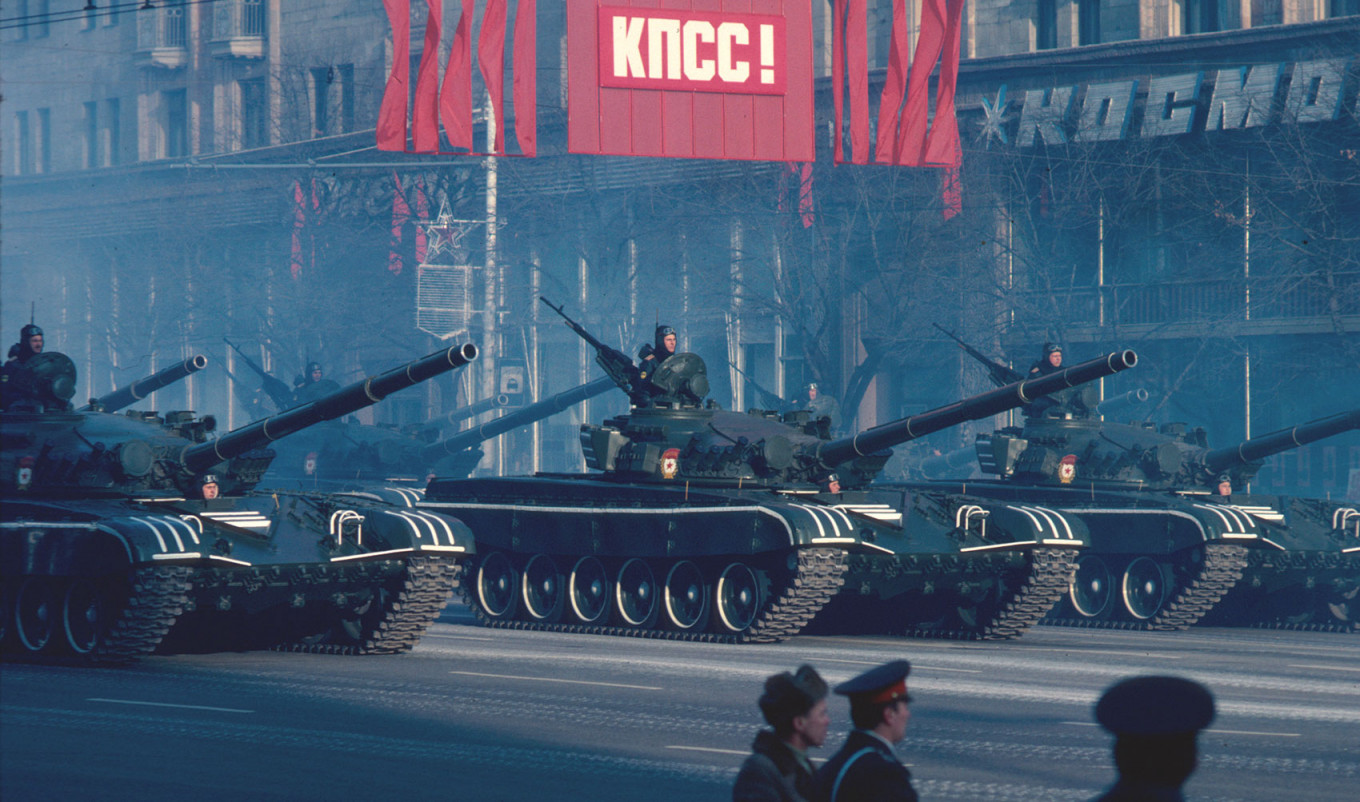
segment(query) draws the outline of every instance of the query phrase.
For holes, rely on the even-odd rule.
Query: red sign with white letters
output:
[[[811,6],[806,0],[607,0],[567,0],[569,151],[577,153],[670,157],[814,161],[813,73]]]

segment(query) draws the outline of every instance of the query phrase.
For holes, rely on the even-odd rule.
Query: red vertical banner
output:
[[[412,115],[413,151],[420,153],[436,152],[439,148],[438,123],[438,53],[441,34],[442,0],[426,0],[428,9],[421,58],[418,68]]]
[[[670,157],[811,161],[814,157],[811,4],[772,0],[567,0],[569,152]]]
[[[470,149],[474,148],[471,93],[471,31],[473,20],[473,0],[461,0],[461,12],[454,35],[439,98],[440,117],[448,140],[453,147]]]
[[[478,64],[486,86],[494,120],[495,134],[491,150],[496,153],[504,153],[504,110],[503,106],[504,90],[504,51],[506,24],[506,0],[487,0],[478,37]]]
[[[391,151],[404,151],[406,146],[409,72],[410,26],[409,0],[383,0],[383,4],[393,31],[393,62],[385,87],[376,128],[377,149]]]
[[[300,182],[295,180],[293,195],[293,221],[291,241],[290,273],[293,279],[298,279],[303,271],[304,252],[302,236],[305,223],[306,212],[305,197]]]
[[[892,12],[893,21],[890,39],[889,64],[880,98],[875,159],[880,162],[892,162],[896,138],[894,134],[897,128],[898,114],[906,89],[907,68],[909,61],[909,46],[907,26],[896,22],[906,18],[905,0],[894,0]]]
[[[536,111],[537,91],[536,87],[537,65],[536,40],[536,0],[519,0],[514,26],[513,57],[513,77],[512,92],[515,114],[516,139],[524,156],[536,156]]]

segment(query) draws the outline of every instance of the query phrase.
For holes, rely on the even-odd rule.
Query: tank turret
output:
[[[677,354],[666,361],[651,380],[658,386],[648,405],[635,407],[627,416],[611,419],[602,426],[582,426],[582,441],[588,464],[599,471],[652,481],[690,480],[715,483],[814,484],[833,472],[847,488],[867,484],[879,474],[893,447],[966,421],[985,418],[1132,367],[1138,362],[1134,351],[1120,351],[1040,377],[1026,379],[946,406],[877,426],[850,436],[829,440],[805,411],[779,414],[771,412],[732,413],[699,403],[698,387],[707,388],[701,359],[695,354]]]
[[[145,398],[152,393],[205,368],[209,362],[204,355],[194,355],[173,366],[164,369],[105,395],[94,399],[78,411],[93,411],[116,412]]]

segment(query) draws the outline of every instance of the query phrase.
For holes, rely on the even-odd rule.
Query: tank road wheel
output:
[[[703,630],[709,607],[708,588],[697,565],[690,560],[682,560],[675,563],[668,572],[664,589],[664,607],[668,625],[676,630],[687,631]]]
[[[653,572],[646,562],[636,557],[626,561],[620,569],[615,587],[616,609],[621,623],[627,626],[637,628],[650,628],[656,621],[659,610],[657,585]]]
[[[602,563],[594,556],[586,556],[578,560],[571,572],[569,579],[568,596],[573,614],[584,624],[594,624],[602,622],[609,610],[608,578]]]
[[[719,577],[714,596],[714,604],[717,621],[722,630],[731,633],[742,633],[754,623],[762,607],[762,596],[759,581],[754,571],[743,562],[733,562],[724,569]]]
[[[496,551],[489,554],[482,560],[476,575],[476,591],[477,599],[487,617],[494,620],[502,620],[514,618],[517,607],[517,590],[518,574],[508,556],[503,552]]]
[[[1153,618],[1161,609],[1167,598],[1168,586],[1162,570],[1156,561],[1144,555],[1133,560],[1125,570],[1122,583],[1122,592],[1125,608],[1132,617],[1140,621]]]
[[[565,605],[564,583],[562,575],[553,559],[547,555],[539,553],[530,558],[524,570],[522,578],[522,596],[526,613],[530,619],[542,622],[556,622],[561,618]]]
[[[44,577],[26,577],[22,582],[16,594],[14,605],[15,634],[24,647],[31,652],[38,652],[48,644],[56,625],[55,619],[59,612],[59,604],[53,583]]]
[[[1069,599],[1077,614],[1083,618],[1094,619],[1107,612],[1114,596],[1114,577],[1107,563],[1100,556],[1089,555],[1079,558],[1073,581],[1069,589]]]
[[[62,607],[62,621],[67,645],[71,651],[79,655],[91,654],[104,639],[109,623],[109,606],[101,588],[94,580],[77,577],[66,590]]]

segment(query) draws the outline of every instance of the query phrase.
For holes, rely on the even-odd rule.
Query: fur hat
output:
[[[816,704],[828,695],[828,686],[815,669],[809,665],[802,665],[795,673],[785,672],[771,676],[766,680],[763,693],[759,700],[759,705],[766,720],[779,734],[791,731],[793,719],[808,712]]]

